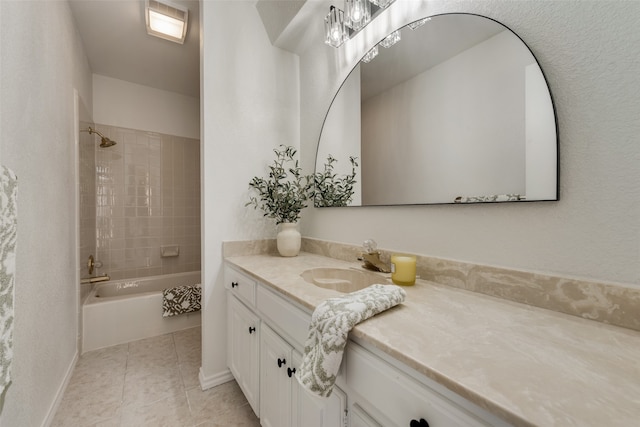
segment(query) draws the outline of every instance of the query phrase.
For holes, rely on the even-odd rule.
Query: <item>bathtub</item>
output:
[[[162,317],[162,289],[183,285],[200,284],[200,271],[194,272],[155,276],[115,281],[99,284],[89,293],[82,306],[83,326],[82,353],[93,350],[172,332],[201,325],[201,312],[183,314],[169,317]]]

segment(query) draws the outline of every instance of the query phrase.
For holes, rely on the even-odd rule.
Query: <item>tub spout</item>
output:
[[[80,283],[82,284],[95,283],[99,282],[108,281],[111,279],[108,275],[109,274],[105,274],[100,276],[92,277],[81,278]]]

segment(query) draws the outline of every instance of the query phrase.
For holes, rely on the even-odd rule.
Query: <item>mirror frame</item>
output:
[[[553,114],[555,133],[556,186],[555,191],[555,198],[528,200],[527,199],[517,200],[483,201],[479,201],[459,203],[454,201],[448,202],[422,202],[395,204],[391,203],[387,204],[378,204],[335,206],[319,206],[314,203],[314,207],[354,207],[352,208],[365,207],[396,206],[451,205],[498,204],[507,203],[538,202],[552,202],[560,200],[560,137],[556,105],[549,83],[549,81],[538,59],[524,40],[514,31],[506,25],[495,19],[481,14],[461,12],[452,12],[429,15],[415,19],[397,28],[396,31],[405,28],[410,24],[424,19],[442,16],[463,15],[474,16],[492,21],[501,26],[515,36],[529,52],[535,61],[539,68],[547,88]],[[314,173],[319,172],[318,167],[318,157],[320,149],[320,144],[330,110],[343,87],[351,75],[358,67],[362,61],[363,55],[354,65],[337,89],[330,103],[322,123],[320,133],[316,147]],[[379,44],[386,36],[383,36],[379,41],[366,49],[365,54],[371,49]]]

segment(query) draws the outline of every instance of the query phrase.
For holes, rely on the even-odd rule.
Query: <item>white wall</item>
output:
[[[362,165],[361,139],[360,72],[354,71],[345,82],[332,103],[332,107],[328,112],[325,121],[328,125],[323,128],[323,132],[320,138],[323,142],[318,144],[318,152],[316,156],[315,172],[323,172],[329,154],[337,160],[334,164],[334,173],[339,176],[351,174],[351,168],[350,157],[358,157],[357,164]],[[361,166],[356,169],[358,183],[354,184],[354,191],[351,204],[360,205],[362,201],[361,170]]]
[[[95,123],[113,126],[197,139],[200,137],[199,108],[199,99],[187,96],[100,75],[93,74],[93,118]]]
[[[201,384],[211,385],[224,380],[227,372],[226,357],[226,306],[222,275],[222,242],[226,240],[258,239],[275,236],[274,222],[262,220],[262,213],[244,206],[249,197],[248,184],[253,176],[265,174],[267,165],[274,159],[273,149],[280,144],[299,146],[299,108],[298,57],[272,46],[262,26],[254,1],[206,1],[201,3],[202,29],[201,87],[202,91],[202,143],[201,147],[202,177],[202,237],[203,303],[204,301]]]
[[[515,31],[531,47],[547,77],[556,106],[559,123],[560,165],[560,201],[516,204],[423,206],[310,209],[304,213],[302,235],[359,245],[368,237],[374,237],[381,247],[452,259],[640,286],[640,155],[638,109],[640,90],[640,28],[637,24],[640,8],[639,2],[611,2],[469,1],[453,2],[439,0],[426,2],[398,1],[386,13],[340,49],[327,48],[320,40],[300,57],[302,163],[311,169],[323,119],[333,95],[354,64],[383,34],[408,22],[420,11],[422,15],[452,12],[471,12],[497,19]]]
[[[87,104],[91,105],[91,74],[68,4],[64,2],[45,2],[1,1],[0,35],[2,76],[0,92],[2,163],[16,171],[18,178],[18,219],[15,296],[14,361],[12,372],[13,381],[7,390],[0,416],[0,424],[4,426],[40,426],[52,415],[52,406],[76,354],[77,315],[76,244],[75,216],[76,188],[74,87]]]

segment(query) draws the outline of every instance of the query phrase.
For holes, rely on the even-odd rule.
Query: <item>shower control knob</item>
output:
[[[249,327],[249,332],[251,335],[254,331],[255,333],[256,328],[254,327]]]
[[[238,287],[240,285],[236,282],[232,282],[231,285],[232,288]]]
[[[289,378],[291,378],[296,372],[296,368],[287,368],[287,373]]]
[[[277,361],[279,369],[280,368],[284,365],[286,364],[286,359],[283,358],[283,359],[278,358]]]

